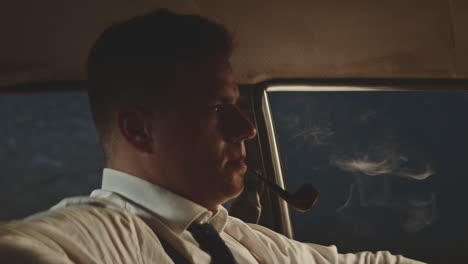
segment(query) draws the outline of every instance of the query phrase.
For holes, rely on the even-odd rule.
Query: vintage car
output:
[[[224,25],[235,34],[236,44],[232,62],[241,91],[240,107],[258,128],[258,136],[247,143],[249,171],[245,178],[245,190],[237,199],[226,204],[232,214],[248,222],[258,223],[301,241],[337,246],[341,252],[386,250],[431,263],[464,263],[468,242],[468,198],[464,195],[467,187],[468,136],[468,0],[291,1],[220,1],[212,0],[148,1],[97,1],[19,0],[2,2],[0,10],[0,113],[2,122],[0,126],[1,220],[17,219],[48,208],[64,197],[87,194],[99,186],[104,160],[90,112],[86,94],[86,58],[93,43],[103,29],[116,22],[163,7],[181,13],[197,13]]]

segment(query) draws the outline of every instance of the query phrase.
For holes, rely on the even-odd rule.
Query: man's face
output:
[[[253,125],[239,109],[236,104],[239,98],[239,91],[235,82],[231,66],[227,58],[214,57],[208,60],[181,64],[177,70],[176,80],[167,113],[163,114],[154,127],[156,158],[159,167],[157,173],[163,173],[165,187],[193,201],[203,205],[208,205],[214,201],[219,204],[239,194],[243,188],[243,177],[247,168],[244,160],[246,155],[244,141],[257,135]]]

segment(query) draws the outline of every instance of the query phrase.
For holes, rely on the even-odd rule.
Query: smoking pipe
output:
[[[265,183],[268,188],[284,200],[291,206],[297,210],[303,212],[310,210],[318,200],[320,195],[319,191],[311,184],[309,183],[304,184],[299,187],[296,192],[292,194],[282,188],[276,184],[272,182],[255,171],[249,168],[248,171],[255,175]]]

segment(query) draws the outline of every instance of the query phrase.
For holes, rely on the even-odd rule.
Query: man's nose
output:
[[[256,128],[243,112],[239,109],[237,105],[231,105],[223,110],[222,123],[222,132],[224,137],[226,141],[233,143],[241,142],[245,140],[251,139],[256,136],[257,132]]]

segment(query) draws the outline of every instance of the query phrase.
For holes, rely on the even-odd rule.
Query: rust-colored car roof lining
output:
[[[85,79],[85,63],[89,49],[102,30],[113,23],[163,7],[181,13],[197,13],[223,24],[235,34],[237,46],[232,61],[239,83],[250,84],[273,79],[308,78],[468,78],[468,15],[468,0],[386,0],[338,1],[334,0],[260,1],[239,0],[235,1],[208,0],[162,1],[89,0],[73,1],[44,0],[3,1],[0,5],[0,87],[33,82],[79,81]]]

